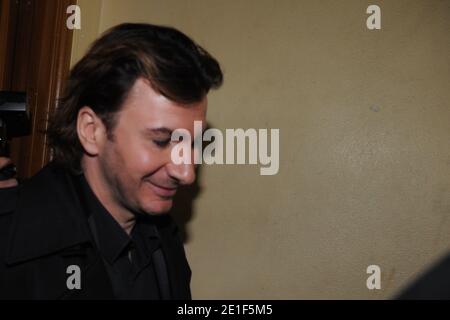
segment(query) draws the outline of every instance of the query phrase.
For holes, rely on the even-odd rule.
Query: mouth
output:
[[[170,198],[174,196],[176,194],[177,188],[169,188],[157,185],[151,182],[149,182],[149,185],[156,195],[157,195],[163,198]]]

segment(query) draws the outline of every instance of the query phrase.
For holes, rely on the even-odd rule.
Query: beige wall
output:
[[[397,1],[314,1],[260,0],[256,1],[180,0],[139,1],[135,0],[81,0],[82,30],[74,37],[73,62],[82,55],[90,41],[107,28],[124,21],[141,21],[175,26],[193,37],[221,61],[225,74],[225,86],[210,96],[209,121],[215,128],[280,128],[280,170],[278,175],[262,177],[256,166],[208,166],[203,168],[199,183],[204,189],[194,203],[194,212],[187,225],[188,238],[186,249],[193,272],[193,298],[370,298],[388,298],[450,247],[450,86],[450,1],[415,0]],[[365,26],[367,5],[377,3],[382,8],[382,31],[368,31]],[[366,267],[373,263],[382,268],[382,290],[370,292],[366,287]]]

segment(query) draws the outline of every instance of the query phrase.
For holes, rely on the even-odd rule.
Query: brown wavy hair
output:
[[[81,172],[80,163],[83,152],[77,133],[77,118],[79,110],[84,106],[89,106],[102,119],[110,135],[115,123],[115,115],[119,110],[136,80],[141,77],[148,79],[153,88],[158,92],[174,102],[186,104],[201,101],[210,90],[220,87],[223,81],[223,76],[219,63],[204,49],[187,36],[174,28],[140,23],[125,23],[110,29],[94,42],[86,54],[71,70],[64,94],[50,120],[47,132],[54,160],[74,172]]]

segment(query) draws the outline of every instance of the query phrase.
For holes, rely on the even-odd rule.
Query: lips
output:
[[[171,197],[175,195],[177,190],[177,188],[168,188],[157,185],[151,182],[149,182],[149,185],[158,196],[163,197]]]

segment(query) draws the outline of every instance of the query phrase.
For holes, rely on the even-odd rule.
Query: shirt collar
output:
[[[83,200],[83,203],[88,214],[93,218],[95,230],[90,230],[95,234],[94,238],[100,252],[109,263],[114,263],[115,261],[120,255],[131,243],[131,238],[101,203],[95,195],[84,176],[80,174],[79,178]]]
[[[101,253],[110,264],[114,263],[126,249],[130,247],[135,237],[134,233],[138,233],[144,237],[144,241],[148,238],[153,240],[149,242],[144,242],[149,246],[148,250],[151,252],[159,246],[159,234],[153,218],[148,216],[140,216],[137,218],[130,237],[97,198],[83,175],[79,177],[83,197],[86,209],[93,218],[97,245]]]

